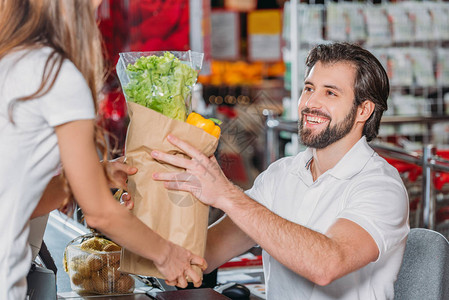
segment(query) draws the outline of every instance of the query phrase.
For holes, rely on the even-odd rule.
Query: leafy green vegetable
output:
[[[130,79],[129,83],[124,89],[128,100],[139,104],[156,111],[176,120],[185,121],[187,115],[186,100],[189,96],[192,88],[196,81],[197,77],[197,73],[189,66],[183,63],[170,52],[165,52],[163,56],[142,56],[133,64],[127,65],[127,73]]]

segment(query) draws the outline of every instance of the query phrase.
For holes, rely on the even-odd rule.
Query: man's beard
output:
[[[304,113],[314,114],[323,116],[323,114],[306,108],[301,111],[301,119],[299,125],[299,136],[303,145],[317,149],[322,149],[330,145],[346,136],[351,130],[354,124],[356,116],[357,109],[357,105],[353,105],[351,111],[346,115],[345,119],[341,122],[336,124],[331,127],[331,123],[332,119],[328,116],[329,122],[326,128],[321,132],[315,135],[312,130],[308,128],[304,128]]]

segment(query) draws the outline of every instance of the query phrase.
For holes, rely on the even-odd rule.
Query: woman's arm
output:
[[[164,239],[149,228],[112,197],[103,169],[99,161],[94,143],[94,120],[79,120],[60,125],[56,129],[62,164],[66,175],[76,200],[83,212],[88,225],[100,231],[119,244],[131,251],[154,262],[159,271],[166,277],[167,282],[183,287],[187,286],[186,276],[190,276],[196,287],[202,283],[197,273],[192,269],[192,265],[197,265],[205,270],[206,264],[204,259],[191,253],[191,252]]]
[[[31,219],[47,214],[52,211],[59,208],[60,209],[63,202],[67,195],[64,189],[63,179],[59,176],[54,176],[47,186],[36,208],[30,218]],[[102,165],[110,180],[108,183],[110,188],[118,188],[127,189],[126,181],[128,176],[137,173],[137,168],[124,164],[124,157],[121,157],[114,160],[102,162]],[[132,206],[127,208],[132,209]]]

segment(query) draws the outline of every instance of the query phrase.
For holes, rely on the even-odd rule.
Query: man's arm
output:
[[[325,285],[376,260],[379,254],[378,247],[370,234],[357,224],[346,219],[338,219],[325,234],[322,234],[282,218],[272,212],[265,207],[254,201],[237,189],[227,200],[221,201],[223,204],[222,208],[234,222],[266,251],[278,261],[296,273],[319,285]]]
[[[325,234],[319,233],[280,217],[247,196],[225,177],[214,158],[207,158],[199,151],[190,145],[172,136],[168,136],[169,141],[187,153],[192,159],[190,160],[156,151],[152,151],[152,156],[157,159],[186,169],[185,173],[154,173],[153,179],[165,181],[165,186],[170,189],[189,191],[203,202],[223,210],[235,224],[249,237],[277,260],[296,273],[320,285],[326,285],[334,280],[360,268],[377,259],[379,252],[377,245],[369,233],[353,222],[345,219],[338,219]]]
[[[254,241],[244,232],[228,217],[225,216],[210,227],[208,231],[205,258],[208,263],[208,267],[204,273],[208,273],[212,271],[228,261],[250,249],[251,247],[256,245]]]

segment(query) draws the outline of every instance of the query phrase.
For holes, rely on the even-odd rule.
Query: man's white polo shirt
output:
[[[293,157],[286,157],[275,162],[265,171],[257,177],[253,186],[247,193],[251,197],[281,217],[324,234],[337,218],[349,219],[364,228],[376,242],[380,253],[376,261],[325,286],[316,285],[285,267],[264,251],[263,258],[267,294],[269,300],[288,299],[363,299],[393,299],[393,285],[399,271],[409,229],[408,220],[408,210],[409,204],[407,192],[397,171],[375,152],[362,137],[342,159],[334,167],[323,174],[314,182],[309,167],[313,152],[310,148]]]

